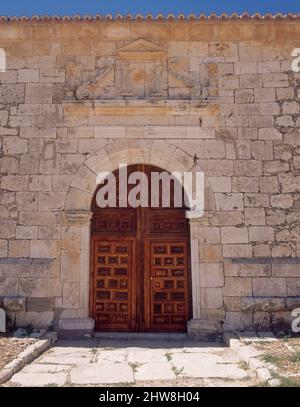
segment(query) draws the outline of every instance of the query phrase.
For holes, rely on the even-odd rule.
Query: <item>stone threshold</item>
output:
[[[136,339],[143,340],[183,340],[190,339],[186,333],[164,333],[142,332],[105,332],[95,331],[94,338],[99,339],[132,340]]]

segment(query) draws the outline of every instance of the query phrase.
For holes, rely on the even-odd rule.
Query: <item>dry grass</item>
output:
[[[295,382],[300,384],[300,338],[284,338],[277,341],[267,342],[262,341],[258,342],[253,342],[252,345],[257,349],[264,352],[261,359],[268,363],[272,364],[276,368],[276,372],[281,378],[286,380],[288,379]]]
[[[36,341],[36,339],[27,338],[21,339],[15,338],[9,335],[0,334],[0,371],[4,366],[12,361],[23,351],[30,345]]]

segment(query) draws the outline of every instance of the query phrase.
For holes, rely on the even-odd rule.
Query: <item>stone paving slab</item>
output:
[[[152,363],[146,363],[136,368],[134,375],[136,381],[155,380],[175,380],[176,376],[174,370],[172,366],[169,362],[154,362]]]
[[[237,354],[229,348],[219,343],[209,343],[187,340],[183,341],[180,337],[180,341],[152,340],[108,340],[60,341],[52,348],[46,352],[33,363],[22,369],[19,373],[14,375],[8,385],[25,386],[83,386],[96,385],[100,386],[111,385],[128,385],[150,383],[165,383],[169,386],[178,385],[178,380],[204,385],[210,385],[213,381],[223,383],[244,383],[253,382],[254,372],[244,369]]]
[[[235,379],[240,379],[247,378],[248,376],[246,371],[237,367],[236,365],[228,364],[213,364],[209,365],[197,364],[185,364],[180,372],[179,370],[179,375],[187,377],[201,378],[212,378]]]
[[[167,359],[166,355],[167,351],[164,349],[142,350],[141,349],[135,350],[130,349],[129,351],[128,349],[128,356],[127,358],[128,362],[135,363],[159,362],[163,361],[167,361]]]
[[[83,365],[76,367],[72,369],[70,375],[71,383],[79,385],[88,384],[103,384],[134,383],[134,379],[133,370],[128,364],[124,363],[103,362],[101,366],[98,364],[91,364]]]
[[[70,367],[62,365],[43,365],[35,363],[27,366],[13,376],[10,382],[16,385],[25,387],[38,386],[62,386],[66,383]]]
[[[227,362],[221,355],[211,354],[195,353],[189,354],[184,353],[172,355],[172,362],[179,375],[187,377],[197,377],[238,379],[247,378],[247,371],[240,369],[236,363],[229,363],[230,359],[230,354],[227,355]]]
[[[48,355],[39,359],[39,363],[48,364],[52,364],[73,365],[80,365],[84,364],[91,363],[94,357],[93,353],[88,356],[83,356],[77,355],[79,356],[72,355],[66,356],[60,355],[59,357],[56,355],[51,355],[51,353],[48,357]]]
[[[118,363],[125,362],[127,357],[127,351],[124,349],[117,349],[109,350],[100,349],[97,353],[95,360],[98,364],[101,363],[109,361]]]

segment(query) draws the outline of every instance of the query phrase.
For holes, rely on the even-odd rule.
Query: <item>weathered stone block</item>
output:
[[[273,146],[272,142],[268,141],[264,142],[265,141],[254,141],[252,142],[251,143],[251,152],[252,158],[256,159],[257,160],[272,160],[273,158]]]
[[[234,258],[238,257],[243,257],[245,258],[252,257],[252,246],[248,244],[224,244],[223,247],[223,256],[226,257]]]
[[[39,82],[40,77],[38,69],[19,69],[18,72],[18,82]]]
[[[213,309],[217,309],[223,306],[222,289],[220,288],[201,288],[200,299],[201,297],[201,307],[206,308]]]
[[[16,258],[23,257],[28,257],[29,255],[29,240],[18,240],[14,241],[10,241],[9,244],[9,257],[18,257]]]
[[[41,211],[47,211],[62,210],[64,207],[66,195],[66,192],[60,192],[57,191],[53,192],[41,192],[39,193],[38,204],[38,209]]]
[[[276,100],[275,95],[275,89],[273,88],[255,88],[254,91],[254,97],[256,102],[273,102]]]
[[[52,176],[50,175],[31,175],[29,179],[29,190],[32,191],[48,191],[52,190]]]
[[[274,243],[272,247],[272,256],[273,258],[278,257],[291,257],[295,256],[295,248],[293,244],[285,243]]]
[[[287,115],[281,115],[283,116],[278,116],[275,120],[276,125],[278,126],[287,127],[294,126],[293,118],[291,116]]]
[[[271,256],[271,252],[269,244],[256,244],[253,249],[254,257],[269,257]]]
[[[269,225],[281,225],[285,224],[286,221],[285,210],[267,209],[266,214],[266,223]]]
[[[224,268],[225,276],[232,277],[267,277],[271,276],[271,264],[267,263],[250,263],[244,262],[238,263],[224,262]]]
[[[24,297],[10,296],[12,297],[4,297],[3,300],[3,305],[5,310],[9,312],[13,312],[26,311],[26,298]]]
[[[26,327],[29,325],[33,327],[34,328],[41,329],[45,328],[49,329],[53,324],[54,318],[54,312],[50,311],[46,312],[34,312],[30,311],[32,312],[20,312],[16,313],[15,321],[15,325],[18,327]]]
[[[240,225],[242,222],[241,216],[241,212],[235,211],[218,211],[220,212],[216,212],[211,220],[211,224],[214,226],[229,226]]]
[[[275,193],[279,192],[279,187],[278,178],[275,176],[265,176],[267,177],[263,177],[259,178],[260,190],[260,192],[265,193]]]
[[[8,244],[7,240],[2,240],[1,238],[0,243],[0,257],[7,257],[8,251]]]
[[[266,221],[265,220],[265,210],[262,208],[245,208],[245,224],[248,225],[265,225]]]
[[[289,86],[288,77],[286,73],[274,73],[272,74],[264,74],[262,75],[263,83],[263,87],[268,88],[274,88],[287,87]]]
[[[0,238],[11,238],[15,237],[16,227],[16,221],[14,220],[4,219],[0,219]]]
[[[54,240],[59,240],[61,237],[61,226],[59,225],[43,225],[38,227],[38,237],[39,239]]]
[[[25,88],[24,84],[1,84],[0,87],[0,104],[7,105],[17,105],[20,103],[24,103],[25,97]]]
[[[17,208],[20,212],[20,210],[27,211],[32,211],[37,210],[38,195],[36,193],[32,192],[17,192],[16,195],[16,202]]]
[[[60,244],[59,241],[51,240],[31,240],[30,243],[30,257],[33,258],[57,258],[59,255]]]
[[[85,159],[84,155],[80,154],[65,154],[67,155],[63,155],[61,161],[61,165],[62,173],[66,175],[69,174],[75,174],[79,168],[85,160]]]
[[[43,103],[48,104],[52,103],[52,85],[50,84],[38,83],[27,83],[26,86],[26,97],[25,99],[26,103]]]
[[[295,101],[284,101],[282,105],[282,110],[283,114],[295,114],[300,113],[300,104]]]
[[[37,237],[37,233],[38,229],[37,226],[17,226],[16,229],[16,239],[36,239]]]
[[[272,276],[275,277],[300,277],[300,266],[299,264],[287,263],[282,262],[284,263],[276,263],[272,264]]]
[[[80,266],[81,268],[80,259],[80,251],[62,250],[61,259],[61,277],[62,281],[67,281],[78,282],[80,278]]]
[[[251,296],[252,294],[252,279],[247,277],[239,277],[241,278],[233,277],[225,277],[225,285],[223,289],[223,292],[224,296],[231,296],[236,297],[247,296]]]
[[[8,176],[3,176],[1,179],[1,188],[10,191],[24,191],[28,189],[28,176],[24,175],[6,175]]]
[[[216,227],[204,227],[204,226],[198,228],[198,238],[200,243],[208,244],[213,243],[220,243],[220,229]]]
[[[249,239],[248,238],[248,231],[246,227],[225,226],[221,228],[221,239],[222,243],[248,243]]]
[[[70,308],[78,308],[79,306],[79,283],[77,282],[64,282],[63,285],[63,307],[67,309]]]
[[[249,229],[249,240],[252,241],[256,241],[260,242],[265,241],[273,241],[274,239],[274,231],[272,227],[266,226],[250,226]]]
[[[32,312],[39,312],[54,311],[55,299],[54,297],[29,297],[27,300],[27,311]]]
[[[0,159],[0,173],[3,174],[17,174],[19,170],[19,162],[17,158],[9,157],[3,157],[1,158]]]
[[[300,294],[300,270],[298,270],[298,272],[299,278],[287,278],[287,295],[290,296],[299,296]]]
[[[279,194],[271,196],[271,206],[275,208],[281,208],[285,209],[290,208],[293,206],[293,198],[291,194]]]
[[[290,170],[290,166],[289,163],[285,162],[279,161],[274,160],[274,161],[265,162],[264,164],[263,171],[264,169],[264,174],[277,174],[281,172],[287,172]]]
[[[0,277],[0,295],[3,296],[18,296],[19,280],[18,278],[14,278],[8,277],[4,276],[6,277]]]
[[[235,98],[235,102],[240,103],[252,103],[254,99],[253,93],[253,89],[236,89],[234,92]],[[247,73],[247,72],[243,72],[243,73]],[[251,72],[249,72],[249,73],[253,73]]]
[[[299,175],[287,174],[280,174],[279,177],[279,182],[281,187],[282,193],[289,193],[296,192],[300,192],[300,177]]]
[[[262,165],[261,161],[257,160],[236,160],[234,164],[234,171],[235,175],[240,176],[246,176],[250,177],[259,176],[262,174]]]
[[[242,210],[243,208],[243,194],[239,193],[217,193],[215,194],[216,206],[217,210],[227,211],[236,210]]]
[[[21,156],[20,163],[20,174],[34,174],[38,173],[39,161],[39,156],[36,154],[24,154]]]
[[[220,263],[202,263],[200,266],[200,286],[203,287],[223,287],[224,283],[223,265]]]
[[[203,262],[212,262],[212,263],[220,261],[222,257],[222,252],[221,245],[211,244],[209,245],[200,245],[200,261]]]
[[[263,277],[259,278],[253,278],[253,295],[256,296],[270,296],[279,297],[286,296],[286,279],[282,278],[266,278]]]
[[[232,177],[232,192],[258,192],[259,188],[258,182],[258,178],[256,177]]]

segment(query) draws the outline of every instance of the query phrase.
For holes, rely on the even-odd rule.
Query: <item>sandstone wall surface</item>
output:
[[[219,324],[223,329],[265,329],[289,322],[291,310],[300,304],[300,73],[291,71],[292,49],[299,47],[300,22],[239,22],[100,22],[44,23],[24,22],[0,24],[0,47],[6,50],[7,71],[0,74],[0,297],[19,295],[27,298],[26,306],[17,314],[17,324],[52,325],[59,317],[88,316],[89,225],[79,215],[89,211],[97,170],[115,169],[120,158],[135,162],[150,162],[170,170],[173,159],[182,164],[180,170],[190,168],[196,163],[205,173],[207,189],[205,213],[201,219],[192,221],[193,296],[194,318]]]

